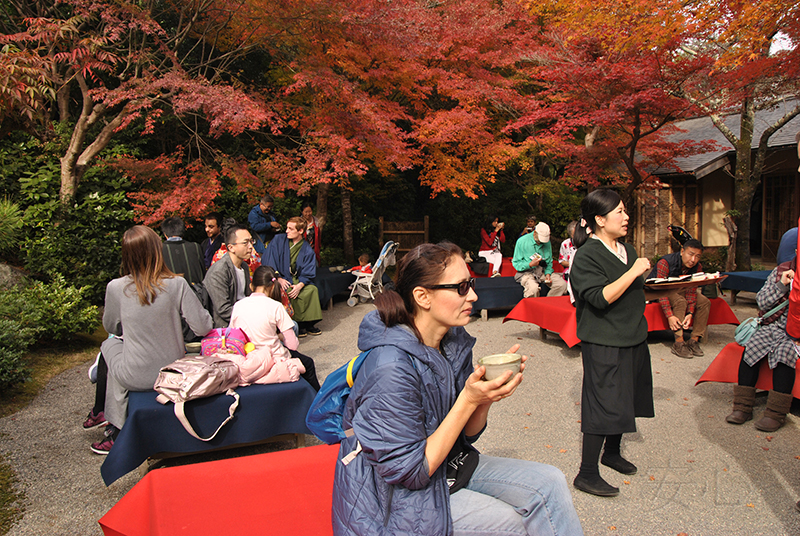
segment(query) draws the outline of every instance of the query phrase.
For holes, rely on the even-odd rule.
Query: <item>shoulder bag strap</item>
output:
[[[184,406],[185,402],[179,402],[174,404],[174,411],[176,416],[188,433],[197,439],[206,442],[212,440],[224,426],[226,424],[232,419],[235,411],[238,407],[239,401],[239,396],[234,389],[228,389],[225,394],[234,397],[234,401],[229,408],[228,413],[229,413],[228,417],[224,420],[210,437],[204,438],[200,437],[194,430],[187,418],[184,411]]]

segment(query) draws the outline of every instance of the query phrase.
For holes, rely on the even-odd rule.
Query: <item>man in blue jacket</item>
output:
[[[266,194],[261,199],[258,205],[254,206],[249,213],[248,220],[249,225],[254,234],[255,244],[254,249],[263,257],[267,246],[274,237],[281,229],[280,223],[278,223],[276,214],[273,212],[274,200],[270,195]]]

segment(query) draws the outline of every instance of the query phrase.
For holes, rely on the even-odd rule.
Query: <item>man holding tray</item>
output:
[[[670,329],[674,332],[675,342],[672,348],[672,353],[683,358],[691,358],[704,355],[699,343],[700,339],[705,335],[710,311],[710,300],[697,291],[697,287],[672,290],[666,297],[659,298],[659,302],[668,321]],[[656,264],[649,277],[663,278],[684,276],[702,272],[702,267],[699,260],[704,248],[703,244],[695,239],[690,239],[685,242],[680,251],[663,256]],[[684,343],[683,331],[693,325],[692,338]]]

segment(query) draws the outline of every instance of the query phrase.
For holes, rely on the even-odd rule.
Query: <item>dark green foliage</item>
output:
[[[92,333],[99,323],[99,312],[97,306],[87,304],[85,296],[87,289],[83,288],[79,289],[67,284],[63,277],[57,274],[51,283],[35,281],[28,285],[0,290],[0,390],[6,389],[27,379],[29,374],[22,357],[31,346],[39,342],[61,342],[69,340],[77,333]]]
[[[65,135],[58,135],[62,127],[56,127],[57,134],[52,141],[42,142],[32,139],[19,141],[19,135],[0,141],[0,165],[7,164],[0,185],[24,211],[21,248],[16,254],[31,274],[50,277],[55,274],[63,274],[77,287],[87,287],[86,296],[94,303],[102,303],[106,284],[113,278],[119,276],[120,257],[119,252],[122,233],[134,223],[126,195],[132,188],[130,181],[103,165],[92,166],[88,169],[79,186],[74,202],[68,206],[61,204],[58,194],[60,185],[60,165],[57,155],[61,153],[66,140]],[[104,153],[104,157],[134,151],[129,147],[117,143]]]
[[[719,246],[721,247],[705,248],[701,257],[700,262],[703,268],[703,271],[709,273],[713,272],[724,271],[727,258],[727,246]]]

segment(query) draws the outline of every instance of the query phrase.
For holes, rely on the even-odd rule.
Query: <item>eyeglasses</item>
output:
[[[255,240],[253,239],[248,239],[250,240],[245,240],[241,242],[237,242],[232,245],[251,245],[251,246],[255,244]]]
[[[468,280],[457,283],[451,284],[447,284],[435,285],[428,288],[433,289],[452,289],[457,290],[459,296],[466,296],[469,292],[470,288],[474,290],[475,286],[475,278],[471,278]]]

